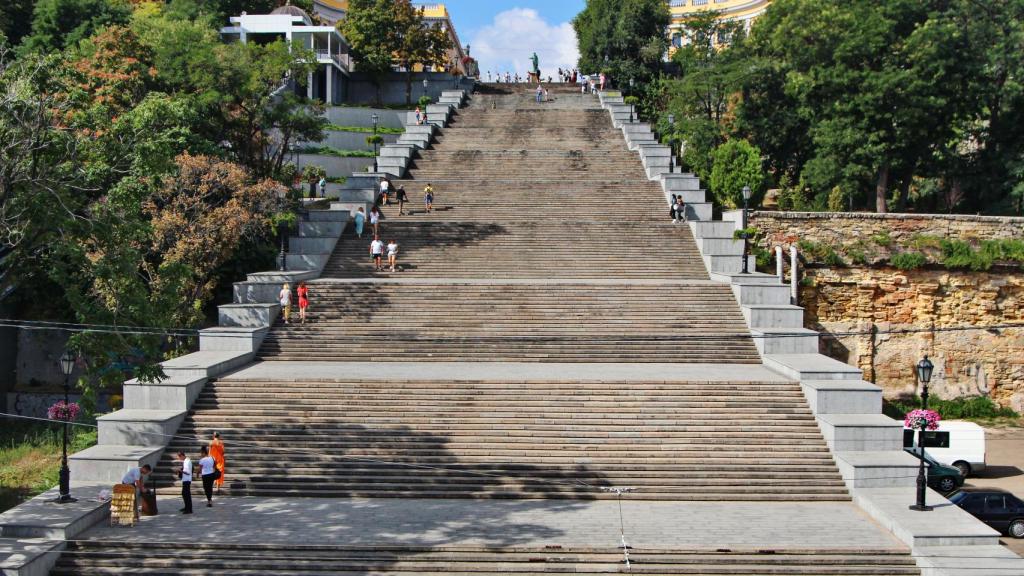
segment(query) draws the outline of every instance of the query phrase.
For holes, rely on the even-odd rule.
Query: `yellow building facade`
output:
[[[668,0],[671,13],[671,22],[668,33],[671,43],[671,51],[685,43],[685,23],[688,19],[701,12],[714,10],[722,13],[724,19],[743,22],[748,31],[751,23],[765,12],[771,3],[771,0]],[[715,38],[714,42],[728,42],[726,38],[719,39]]]
[[[448,54],[449,64],[457,69],[464,75],[473,71],[467,71],[464,61],[466,54],[444,3],[428,3],[424,4],[414,3],[417,8],[423,8],[424,18],[428,25],[439,25],[449,36],[453,47]],[[313,0],[314,8],[319,17],[328,23],[334,24],[343,18],[348,9],[349,0]],[[422,71],[418,65],[416,72]]]

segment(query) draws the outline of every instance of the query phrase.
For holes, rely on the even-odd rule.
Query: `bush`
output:
[[[715,149],[712,155],[712,169],[710,184],[716,202],[723,207],[734,208],[743,206],[742,189],[749,185],[753,193],[750,204],[753,208],[759,205],[763,197],[765,180],[760,151],[745,140],[730,140]]]
[[[1011,409],[998,406],[990,398],[982,396],[972,396],[946,400],[930,398],[929,403],[929,408],[937,411],[944,420],[1002,418],[1017,418],[1021,416]],[[909,412],[920,407],[921,402],[918,396],[910,396],[887,401],[885,413],[893,417],[902,419]]]
[[[891,257],[890,262],[893,267],[902,270],[912,270],[920,268],[926,264],[927,260],[924,254],[917,252],[904,252],[895,254]]]
[[[833,246],[806,240],[799,240],[798,247],[803,254],[806,260],[813,262],[824,264],[831,267],[840,267],[845,266],[845,262]]]
[[[882,231],[872,236],[872,240],[880,247],[888,247],[892,245],[893,241],[888,231]]]
[[[424,108],[432,103],[432,99],[428,96],[424,95],[424,96],[420,97],[418,101],[418,104],[420,108]]]

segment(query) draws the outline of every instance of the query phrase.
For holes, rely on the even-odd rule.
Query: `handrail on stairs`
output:
[[[791,304],[797,305],[799,301],[799,266],[798,249],[796,245],[790,245],[789,249],[790,261],[790,268]],[[784,272],[785,262],[783,245],[775,245],[776,274],[780,284],[785,284],[785,277]]]

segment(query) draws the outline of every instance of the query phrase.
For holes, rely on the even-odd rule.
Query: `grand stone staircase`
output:
[[[236,545],[194,543],[153,545],[148,543],[79,541],[73,543],[51,574],[58,576],[85,574],[102,575],[119,574],[273,574],[279,576],[335,575],[464,574],[508,574],[533,576],[554,573],[593,575],[624,572],[621,550],[596,548],[522,547],[502,552],[491,547],[383,547]],[[640,549],[631,551],[637,571],[646,574],[699,575],[739,575],[752,576],[790,574],[845,576],[894,576],[920,574],[911,557],[893,550],[795,550],[782,553],[757,549],[732,551]]]
[[[367,235],[358,240],[348,228],[327,260],[322,277],[309,283],[313,304],[308,324],[273,325],[258,354],[263,366],[290,366],[288,377],[258,376],[261,364],[207,383],[153,473],[163,493],[175,493],[171,455],[181,449],[193,454],[218,430],[229,446],[229,469],[225,491],[230,496],[440,499],[525,499],[581,502],[616,497],[610,488],[630,486],[633,500],[846,504],[850,496],[798,381],[781,378],[721,378],[709,374],[735,367],[758,368],[762,360],[732,286],[712,281],[690,227],[670,222],[660,184],[650,181],[650,162],[641,164],[595,98],[578,94],[576,87],[552,88],[553,102],[539,103],[522,87],[489,86],[435,136],[432,150],[420,149],[395,184],[408,189],[413,214],[399,216],[397,206],[383,207],[382,236],[401,243],[400,272],[376,273],[369,264]],[[53,574],[514,574],[627,572],[622,548],[499,546],[297,546],[268,542],[140,545],[120,539],[72,542]],[[628,549],[635,571],[654,574],[919,575],[903,548],[761,549],[755,544],[748,549]],[[574,378],[567,366],[664,367],[659,378]],[[545,378],[509,376],[510,368],[482,378],[463,376],[464,366],[485,364],[550,367]],[[387,363],[452,366],[447,378],[389,376]],[[429,182],[436,190],[435,212],[422,211],[422,189]],[[348,377],[354,365],[380,366],[380,377]]]

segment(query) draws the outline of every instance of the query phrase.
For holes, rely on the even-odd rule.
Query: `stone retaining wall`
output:
[[[823,337],[823,352],[864,370],[865,377],[882,387],[887,397],[914,393],[917,385],[912,367],[927,353],[936,366],[930,390],[943,398],[979,395],[987,395],[1000,404],[1024,413],[1024,329],[1016,328],[993,330],[946,330],[958,327],[1024,323],[1024,275],[924,270],[906,272],[886,267],[872,268],[814,268],[806,270],[800,305],[805,306],[805,325],[836,337]],[[926,331],[912,334],[888,334],[902,330]],[[841,336],[853,332],[865,335]]]
[[[883,387],[888,398],[917,391],[913,366],[927,353],[937,367],[929,390],[943,398],[984,394],[1003,405],[1024,413],[1024,329],[942,331],[958,327],[1024,323],[1024,273],[1019,268],[977,272],[936,267],[905,271],[882,265],[827,267],[815,262],[803,271],[800,304],[805,307],[805,326],[824,332],[822,352],[865,370],[865,377]],[[1024,238],[1024,218],[892,214],[755,212],[749,222],[764,232],[761,245],[767,249],[804,240],[840,247],[878,235],[889,235],[894,246],[905,245],[920,235],[962,240]],[[899,330],[931,330],[936,332],[887,334]],[[844,336],[851,332],[869,334]]]

